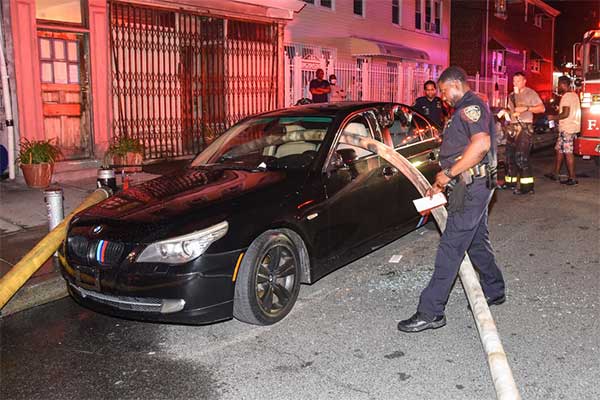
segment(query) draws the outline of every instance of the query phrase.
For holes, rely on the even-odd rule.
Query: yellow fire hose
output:
[[[1,310],[12,297],[23,285],[55,252],[65,238],[68,223],[75,214],[105,199],[109,196],[109,192],[104,189],[97,189],[89,196],[72,212],[58,225],[50,232],[46,236],[0,279],[0,308]]]
[[[476,323],[487,359],[498,400],[520,400],[521,398],[500,339],[496,327],[480,285],[479,279],[467,255],[466,254],[459,271],[459,275],[473,312]],[[401,171],[415,186],[422,196],[425,196],[427,189],[431,187],[429,183],[419,170],[406,159],[391,148],[379,142],[367,139],[370,149],[377,148],[376,152]],[[445,230],[447,218],[447,212],[443,206],[432,210],[433,215],[441,231]]]

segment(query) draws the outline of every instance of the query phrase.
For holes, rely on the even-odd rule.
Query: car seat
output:
[[[281,144],[277,149],[275,153],[275,157],[280,158],[290,155],[295,154],[301,154],[306,151],[313,150],[317,150],[317,145],[315,144],[303,141],[298,141],[294,142],[290,142]]]
[[[351,122],[344,128],[343,133],[343,134],[354,135],[365,137],[369,137],[369,134],[367,128],[364,124],[356,122]]]

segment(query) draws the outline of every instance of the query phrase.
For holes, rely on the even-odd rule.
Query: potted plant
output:
[[[61,151],[53,142],[54,139],[44,140],[35,140],[23,139],[20,143],[20,147],[18,161],[23,172],[24,178],[28,186],[35,188],[44,188],[50,185],[52,177],[55,161],[59,159],[62,155]]]
[[[141,166],[143,159],[144,145],[137,139],[126,136],[124,136],[115,139],[115,140],[109,147],[107,151],[107,156],[111,160],[110,164],[114,165],[118,171],[131,172],[137,172],[142,170]]]

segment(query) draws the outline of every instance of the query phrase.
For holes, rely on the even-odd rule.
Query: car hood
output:
[[[140,184],[118,193],[77,215],[77,221],[114,220],[119,223],[140,224],[159,224],[177,220],[182,216],[196,219],[204,214],[221,214],[238,205],[245,206],[242,197],[252,194],[261,198],[261,192],[270,191],[265,197],[270,199],[279,198],[289,191],[290,180],[295,180],[294,189],[299,190],[298,176],[282,171],[251,171],[206,167],[208,168],[189,168],[177,171]]]

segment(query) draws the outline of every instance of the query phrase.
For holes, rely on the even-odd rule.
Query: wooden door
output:
[[[38,36],[40,54],[44,131],[46,139],[55,138],[66,160],[86,158],[92,156],[92,144],[90,128],[90,119],[87,93],[89,85],[88,69],[85,60],[85,38],[84,34],[61,32],[39,31]]]

